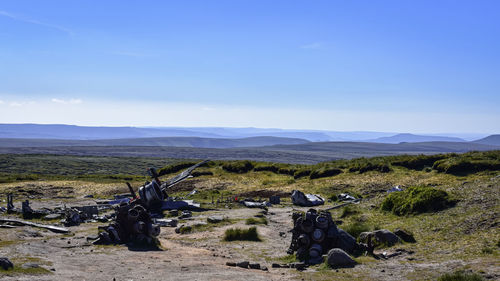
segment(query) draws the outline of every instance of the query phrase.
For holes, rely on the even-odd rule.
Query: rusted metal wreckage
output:
[[[169,188],[191,177],[193,170],[209,161],[205,160],[188,168],[176,176],[163,182],[160,179],[155,169],[151,168],[148,171],[152,181],[143,184],[136,193],[130,183],[127,183],[132,200],[123,200],[115,209],[115,220],[107,226],[99,227],[99,232],[98,237],[93,244],[128,243],[132,242],[145,245],[152,245],[156,241],[156,237],[160,234],[160,225],[154,222],[153,217],[159,214],[164,210],[169,209],[181,209],[187,207],[199,207],[199,205],[194,205],[183,200],[179,201],[169,200],[167,192]]]

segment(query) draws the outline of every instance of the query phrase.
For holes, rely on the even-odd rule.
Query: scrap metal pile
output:
[[[330,212],[326,211],[320,211],[319,213],[314,209],[310,209],[304,214],[301,212],[294,212],[292,216],[294,222],[294,226],[292,230],[292,239],[291,244],[288,250],[288,254],[292,254],[295,252],[298,260],[303,261],[309,264],[317,264],[323,262],[323,254],[327,254],[330,249],[339,248],[350,254],[358,253],[365,251],[372,252],[371,240],[368,240],[368,244],[361,244],[357,243],[355,238],[337,226],[333,220]]]
[[[162,183],[159,179],[158,175],[154,169],[149,169],[149,173],[152,178],[151,182],[147,182],[138,189],[138,194],[137,196],[130,184],[127,183],[132,199],[128,201],[121,202],[115,209],[115,220],[107,226],[99,227],[99,234],[97,240],[92,243],[97,244],[108,244],[112,243],[116,244],[133,242],[148,245],[152,245],[156,244],[156,238],[160,233],[160,225],[153,222],[152,214],[158,215],[163,210],[167,208],[171,205],[164,201],[168,196],[166,192],[172,186],[190,177],[193,170],[207,162],[208,161],[204,161],[189,168],[173,178]]]

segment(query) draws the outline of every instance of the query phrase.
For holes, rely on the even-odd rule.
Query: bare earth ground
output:
[[[267,217],[269,225],[258,225],[258,231],[264,242],[221,242],[223,234],[228,227],[247,227],[244,220],[257,214],[260,209],[235,208],[231,209],[225,208],[204,212],[193,212],[193,218],[182,222],[187,225],[198,223],[205,223],[208,216],[218,214],[234,220],[234,224],[210,228],[206,230],[189,234],[176,234],[172,227],[162,227],[160,238],[162,250],[154,251],[136,251],[122,245],[112,246],[95,246],[87,243],[86,237],[97,233],[97,226],[107,223],[88,223],[69,228],[72,233],[68,235],[58,234],[38,228],[20,227],[13,229],[0,228],[0,256],[8,257],[18,266],[25,262],[34,262],[48,270],[37,275],[23,274],[0,271],[0,279],[5,280],[413,280],[434,279],[441,274],[465,267],[481,270],[494,279],[500,277],[500,263],[496,255],[465,261],[461,258],[432,261],[418,251],[413,254],[406,253],[387,260],[376,260],[370,257],[358,257],[360,264],[353,268],[336,270],[326,269],[319,266],[312,267],[303,272],[292,269],[280,269],[270,268],[273,262],[280,262],[279,258],[285,256],[290,242],[291,215],[294,208],[288,203],[280,207],[270,208]],[[72,189],[58,187],[58,193],[52,193],[55,187],[47,182],[41,184],[33,183],[16,183],[17,188],[25,188],[30,193],[33,208],[90,203],[91,199],[66,198],[65,194],[73,194]],[[231,267],[224,265],[229,261],[237,262],[244,261],[256,262],[268,267],[269,271]],[[392,252],[399,248],[409,251],[417,249],[415,244],[403,244],[383,251]],[[57,197],[52,200],[47,200],[47,196]],[[16,207],[20,207],[20,202],[15,202]],[[38,194],[28,190],[38,190]]]

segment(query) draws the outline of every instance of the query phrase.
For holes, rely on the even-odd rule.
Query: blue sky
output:
[[[217,1],[46,1],[2,0],[0,4],[0,123],[64,123],[86,125],[191,126],[272,127],[306,129],[394,131],[421,133],[462,132],[500,133],[500,1],[275,1],[239,0]]]

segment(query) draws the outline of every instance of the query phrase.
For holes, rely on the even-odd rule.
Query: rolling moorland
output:
[[[342,159],[350,159],[362,157],[387,156],[405,154],[418,154],[459,153],[471,151],[484,151],[500,149],[499,146],[468,142],[434,142],[387,144],[383,143],[351,142],[306,142],[301,144],[252,147],[220,148],[157,146],[150,146],[158,143],[158,140],[138,139],[141,145],[137,146],[121,145],[111,145],[114,141],[110,141],[110,145],[103,146],[60,146],[20,147],[24,142],[29,143],[33,140],[14,140],[8,139],[3,141],[12,147],[4,147],[0,145],[0,154],[42,154],[75,155],[81,156],[92,155],[135,157],[158,157],[182,159],[245,160],[278,162],[285,163],[292,163],[313,164],[321,162]],[[240,140],[223,140],[231,143],[243,142]],[[122,142],[125,140],[117,140],[117,143]],[[17,141],[20,146],[15,146]],[[92,144],[96,141],[88,141]]]
[[[48,154],[85,156],[86,155],[95,155],[129,157],[158,157],[182,159],[245,160],[287,163],[312,164],[326,161],[364,157],[385,156],[407,154],[461,153],[471,151],[484,151],[500,149],[500,135],[493,135],[469,141],[454,136],[431,136],[374,132],[353,132],[307,131],[249,128],[149,128],[127,127],[87,127],[66,125],[10,124],[0,124],[0,154]],[[465,138],[471,139],[472,134],[461,134]],[[345,139],[349,141],[337,141]]]
[[[500,241],[499,223],[500,203],[500,150],[459,154],[417,155],[404,155],[332,161],[312,165],[246,161],[211,161],[196,171],[194,178],[170,190],[170,196],[183,196],[193,189],[199,191],[192,198],[213,211],[207,212],[226,215],[232,223],[198,227],[196,223],[207,218],[205,212],[196,213],[193,221],[183,222],[194,225],[192,231],[180,235],[167,228],[162,228],[160,240],[165,249],[153,252],[131,251],[122,246],[84,246],[84,236],[94,233],[98,223],[86,224],[73,228],[74,234],[61,237],[39,230],[1,229],[0,255],[10,256],[16,263],[29,261],[38,263],[42,267],[34,269],[19,269],[6,274],[0,270],[6,280],[31,280],[35,275],[38,280],[63,280],[71,276],[79,278],[112,278],[120,276],[135,279],[146,276],[153,280],[162,278],[154,272],[167,272],[181,279],[212,276],[219,279],[260,280],[435,280],[447,274],[463,274],[486,280],[500,279],[499,263]],[[85,195],[92,195],[96,198],[109,198],[114,194],[126,192],[125,180],[137,186],[146,181],[145,168],[151,166],[157,167],[162,177],[167,178],[198,161],[153,158],[43,155],[12,155],[0,155],[0,196],[13,191],[17,204],[28,197],[32,203],[49,205],[58,200],[67,204],[80,200]],[[359,263],[353,268],[334,270],[323,264],[311,267],[303,272],[290,269],[271,269],[267,272],[246,270],[224,266],[226,261],[248,260],[265,264],[294,261],[294,257],[286,255],[290,236],[278,234],[290,230],[292,207],[288,194],[295,189],[319,194],[331,200],[323,208],[337,204],[337,195],[345,192],[362,199],[361,203],[330,211],[339,226],[356,237],[364,230],[402,228],[413,234],[417,243],[404,243],[389,247],[380,244],[375,253],[404,253],[389,259],[377,259],[362,255],[354,258]],[[234,196],[241,197],[265,198],[273,194],[282,196],[282,204],[271,208],[265,218],[266,224],[257,224],[257,230],[262,242],[223,242],[219,239],[227,229],[233,226],[248,227],[244,222],[256,215],[253,209],[246,209],[234,204],[216,207],[210,203],[213,198]],[[427,201],[426,197],[413,197],[408,193],[401,193],[402,197],[391,196],[385,191],[398,184],[406,190],[425,189],[439,196],[438,201]],[[132,263],[123,263],[139,258],[143,261],[143,267],[134,267]],[[100,267],[90,266],[97,261]],[[46,255],[47,251],[59,254]],[[25,236],[35,231],[37,235]]]

